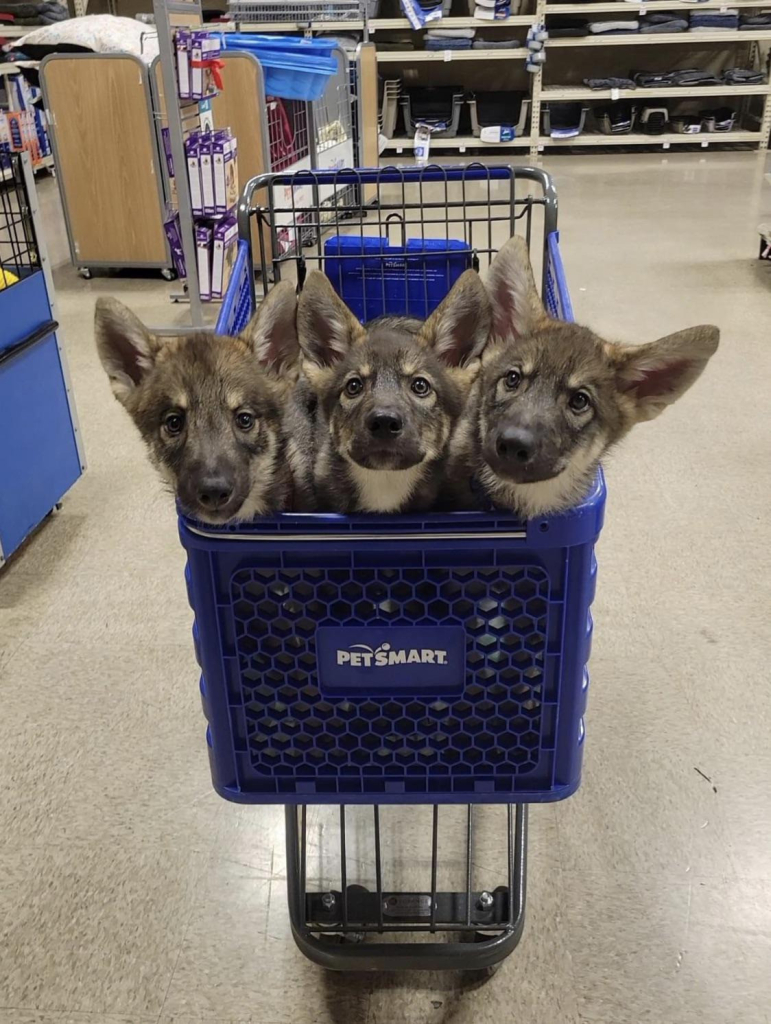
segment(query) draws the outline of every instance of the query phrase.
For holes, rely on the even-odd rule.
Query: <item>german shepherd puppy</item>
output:
[[[283,419],[288,395],[297,379],[300,353],[296,331],[296,299],[294,287],[287,281],[274,287],[240,337],[225,337],[206,331],[168,339],[152,335],[129,309],[114,299],[99,299],[96,304],[95,329],[98,352],[115,396],[128,411],[148,448],[150,458],[174,492],[187,513],[207,523],[221,524],[285,510],[303,487],[303,481],[292,481]]]
[[[464,418],[453,439],[450,478],[466,482],[456,496],[456,508],[473,504],[472,482],[494,504],[529,517],[566,510],[586,496],[602,456],[637,423],[655,418],[695,382],[718,347],[719,331],[715,326],[697,326],[640,346],[630,347],[604,340],[587,328],[549,318],[539,298],[524,240],[514,237],[503,246],[491,264],[486,282],[492,305],[494,331],[483,354],[481,370],[474,383]]]
[[[317,398],[314,484],[318,510],[345,513],[401,513],[427,510],[435,505],[443,478],[450,436],[462,412],[470,386],[479,368],[479,355],[488,338],[491,325],[489,299],[476,272],[466,271],[426,322],[404,317],[383,317],[363,327],[338,296],[324,274],[316,270],[309,274],[298,303],[297,330],[303,355],[302,372]]]

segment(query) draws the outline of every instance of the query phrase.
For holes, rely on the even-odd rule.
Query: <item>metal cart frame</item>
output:
[[[294,720],[284,728],[276,719],[295,712],[276,702],[262,711],[254,704],[251,723],[235,727],[247,737],[234,763],[229,729],[224,748],[211,701],[216,685],[202,682],[215,786],[222,795],[243,802],[285,802],[288,909],[293,935],[301,951],[315,963],[332,970],[454,969],[489,972],[516,948],[525,924],[528,801],[568,796],[578,784],[583,725],[577,718],[569,771],[550,775],[541,792],[526,769],[519,784],[516,769],[502,788],[469,775],[459,785],[423,782],[419,762],[429,738],[404,734],[400,742],[414,746],[413,783],[385,782],[355,780],[356,769],[335,769],[340,757],[321,773],[296,771],[304,756],[293,738],[304,724]],[[477,269],[498,251],[492,225],[504,236],[523,232],[529,244],[538,229],[533,217],[539,210],[543,220],[542,277],[544,299],[553,314],[572,319],[557,243],[557,195],[550,177],[540,169],[471,165],[464,167],[397,168],[265,174],[246,183],[239,209],[240,252],[216,330],[233,335],[243,328],[255,309],[255,277],[259,278],[263,294],[292,270],[301,288],[307,270],[330,259],[323,239],[347,235],[389,238],[389,230],[400,231],[402,241],[416,234],[434,244],[429,261],[418,255],[396,263],[395,277],[423,272],[427,305],[430,277],[439,265],[439,290],[446,262],[449,291],[450,265],[459,253],[435,239],[465,239],[464,260]],[[382,845],[382,818],[388,803],[431,805],[430,864],[426,885],[415,891],[395,891],[386,883]],[[312,885],[309,864],[308,804],[337,804],[339,812],[339,885]],[[439,837],[442,804],[465,805],[465,885],[454,892],[441,889]],[[475,821],[485,803],[505,806],[505,843],[495,842],[506,868],[500,879],[484,878],[484,889],[475,884]],[[366,840],[374,862],[374,887],[352,883],[349,858],[352,841],[350,818],[353,805],[372,804]],[[517,692],[537,697],[524,700],[522,715],[538,714],[541,698],[539,655],[534,653]],[[266,750],[267,764],[282,764],[273,780],[249,774],[250,750]],[[367,265],[379,264],[385,306],[386,274],[393,270],[393,255],[367,255]],[[357,255],[334,255],[344,269],[357,259],[365,279],[361,248]],[[240,540],[265,540],[247,526],[235,528]],[[285,539],[310,542],[310,522]],[[468,729],[484,727],[473,706],[468,704]],[[353,540],[381,540],[375,524]],[[252,252],[252,217],[257,219],[258,254]],[[420,287],[408,297],[405,279],[404,302],[421,302]],[[194,527],[192,532],[215,542],[223,537]],[[511,761],[522,765],[530,755],[523,747]],[[344,723],[330,724],[328,747]],[[322,738],[324,711],[312,730]],[[265,686],[264,702],[280,700]],[[465,536],[448,524],[447,538]],[[253,730],[266,732],[252,748]],[[471,699],[479,700],[484,687],[476,686]],[[297,716],[315,713],[298,705]],[[490,707],[478,706],[481,715],[494,713]],[[380,289],[375,268],[375,300]],[[282,761],[282,750],[290,751],[290,760]],[[433,186],[430,200],[422,188]],[[585,630],[586,609],[579,614]],[[476,764],[486,757],[477,751]]]

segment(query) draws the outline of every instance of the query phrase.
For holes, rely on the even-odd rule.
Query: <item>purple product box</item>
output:
[[[164,228],[171,252],[173,265],[180,279],[187,279],[185,259],[180,230],[178,213],[167,205],[164,223]]]
[[[214,228],[214,235],[212,265],[212,282],[211,293],[213,299],[220,299],[224,297],[230,280],[237,252],[238,232],[237,221],[235,215],[228,215]]]
[[[194,216],[203,216],[204,212],[200,168],[200,136],[198,132],[194,132],[188,138],[185,143],[186,157],[192,212]]]
[[[212,133],[207,133],[199,136],[199,153],[202,200],[203,215],[209,217],[215,216],[216,212],[214,189],[212,144],[213,142]]]
[[[190,41],[191,33],[184,29],[178,29],[175,38],[177,65],[178,93],[180,99],[187,100],[191,98],[190,64]]]
[[[201,301],[211,301],[211,290],[212,279],[211,270],[212,240],[213,233],[211,228],[204,225],[197,225],[196,230],[196,250],[199,284],[199,293]]]

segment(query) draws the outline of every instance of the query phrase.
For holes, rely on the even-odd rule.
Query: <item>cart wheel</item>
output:
[[[167,281],[172,281],[177,279],[177,275],[176,271],[172,268],[162,268],[160,272],[163,279]]]
[[[88,280],[92,279],[92,272],[90,268],[84,267],[79,269],[78,273],[83,279]]]

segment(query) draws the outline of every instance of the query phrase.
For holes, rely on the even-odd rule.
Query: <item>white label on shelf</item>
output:
[[[616,87],[611,88],[611,101],[615,101],[619,100],[620,96],[620,89]]]
[[[701,140],[701,147],[706,149],[709,145],[709,140]]]
[[[726,6],[721,6],[719,9],[719,13],[724,14],[728,12],[728,7]]]
[[[668,142],[663,142],[662,145],[664,150],[668,150],[670,147],[670,143]]]
[[[444,62],[450,62],[452,59],[453,50],[444,50],[443,53],[443,58]]]

